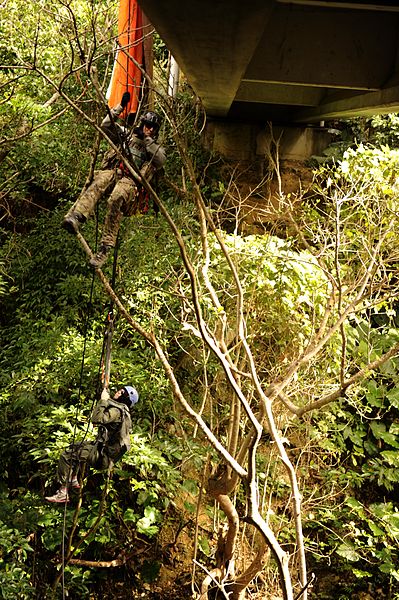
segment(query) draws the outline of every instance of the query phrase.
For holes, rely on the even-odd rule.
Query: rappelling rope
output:
[[[110,372],[111,368],[111,362],[112,340],[114,328],[114,303],[112,299],[110,305],[106,319],[106,328],[104,334],[104,341],[101,361],[102,369],[102,379],[101,377],[102,389],[109,389]],[[114,250],[111,284],[112,289],[115,289],[115,285],[117,269],[117,264],[119,245],[119,232],[118,235]]]
[[[108,389],[110,376],[111,364],[112,337],[114,324],[113,301],[111,302],[106,321],[106,329],[104,334],[98,378],[97,381],[100,381],[100,373],[101,365],[103,365],[102,382],[103,389]],[[75,446],[79,412],[81,401],[81,394],[86,353],[89,318],[88,312],[85,324],[84,333],[84,340],[80,373],[78,396],[73,431],[72,446]],[[61,550],[62,554],[61,574],[56,578],[54,590],[58,584],[60,576],[62,579],[62,598],[65,600],[65,541],[66,529],[67,501],[64,507]],[[128,60],[131,60],[129,50],[132,42],[131,37],[132,10],[132,6],[129,1],[128,8],[128,19],[127,28],[128,46]],[[68,560],[71,555],[72,538],[74,533],[81,504],[81,496],[75,512],[74,522],[69,539]],[[99,523],[105,504],[105,498],[107,491],[110,474],[110,470],[108,470],[106,484],[104,488],[104,492],[100,507],[100,515],[97,520]],[[116,274],[116,270],[119,235],[115,246],[112,282],[112,288],[114,289]],[[77,236],[90,258],[92,255],[91,250],[81,234],[78,231]],[[89,307],[92,306],[95,273],[93,272],[90,295]],[[73,463],[71,458],[71,464],[66,483],[68,493],[69,481],[72,475]],[[129,90],[129,71],[126,67],[126,89]],[[93,399],[90,414],[92,412],[98,393],[96,393]],[[128,159],[131,160],[129,144],[126,143]],[[96,247],[98,239],[98,212],[97,214]],[[81,443],[85,440],[89,427],[89,422],[88,424]],[[134,9],[139,10],[136,3]],[[142,98],[139,99],[141,104]]]
[[[75,444],[77,429],[78,415],[81,402],[81,394],[83,377],[85,360],[87,345],[87,339],[90,311],[88,309],[86,316],[84,331],[84,339],[80,372],[78,392],[78,400],[75,413],[73,432],[72,445]],[[62,598],[65,600],[65,540],[66,526],[67,504],[65,502],[63,517],[62,539],[61,544],[62,564],[61,568],[62,586]],[[95,277],[93,272],[91,280],[89,303],[89,309],[92,307],[92,303]],[[67,487],[71,476],[71,472],[68,472],[67,483]],[[71,465],[70,471],[72,471],[72,467]]]
[[[109,385],[113,326],[113,300],[111,304],[107,317],[107,327],[103,338],[103,342],[97,380],[100,381],[101,368],[104,363],[104,370],[102,378],[102,385],[103,389],[108,389]],[[87,344],[88,330],[94,290],[95,271],[93,270],[91,281],[89,301],[84,328],[84,339],[80,371],[78,393],[78,400],[75,413],[72,442],[72,446],[75,446],[79,410],[81,403],[81,397]],[[65,600],[65,545],[66,529],[67,501],[64,506],[61,548],[61,561],[62,599]],[[114,249],[112,280],[112,287],[115,287],[119,241],[119,234]],[[98,518],[99,520],[103,513],[110,475],[110,470],[108,470],[106,483],[104,489],[103,496],[100,505],[100,514]],[[66,483],[67,489],[72,473],[73,466],[71,461]],[[99,395],[97,391],[93,398],[90,410],[90,414],[92,413],[95,401]],[[88,433],[90,424],[88,423],[82,439],[80,443],[84,442]],[[80,511],[81,501],[81,495],[80,499],[75,512],[76,519]],[[96,246],[98,238],[98,215],[97,213]],[[75,526],[71,532],[69,547],[74,532]],[[57,585],[59,579],[57,578],[55,585]],[[68,553],[70,556],[70,547]]]

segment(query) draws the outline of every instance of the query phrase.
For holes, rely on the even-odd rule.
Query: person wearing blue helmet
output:
[[[83,474],[84,466],[91,466],[102,471],[111,467],[130,449],[130,439],[131,423],[130,410],[137,402],[139,398],[137,390],[129,384],[117,390],[112,399],[107,390],[103,390],[100,400],[93,410],[91,420],[98,429],[97,438],[93,441],[83,441],[72,445],[61,455],[58,465],[58,478],[61,488],[53,495],[45,498],[48,502],[57,503],[64,503],[69,501],[69,489],[76,491],[80,489],[79,475]]]

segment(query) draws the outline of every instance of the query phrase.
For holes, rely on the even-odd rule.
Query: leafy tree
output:
[[[270,588],[278,578],[284,599],[291,600],[301,591],[306,599],[308,581],[305,549],[309,546],[312,565],[332,560],[341,573],[355,562],[354,576],[366,581],[377,573],[387,588],[397,577],[397,500],[383,496],[396,491],[397,427],[397,342],[395,292],[397,257],[397,152],[363,145],[350,149],[336,166],[321,168],[311,199],[286,197],[280,188],[280,202],[293,234],[285,241],[267,235],[244,237],[225,233],[226,208],[237,189],[234,181],[199,147],[201,112],[186,88],[176,102],[166,97],[161,79],[153,82],[157,109],[165,114],[165,135],[170,151],[165,178],[157,192],[148,184],[162,217],[138,216],[124,223],[117,284],[110,286],[110,266],[96,273],[97,286],[83,261],[95,246],[96,226],[88,222],[83,237],[69,238],[59,228],[66,201],[72,199],[106,145],[97,139],[99,114],[104,110],[104,91],[111,63],[114,14],[106,3],[62,2],[23,4],[16,0],[8,3],[8,17],[0,27],[11,43],[1,49],[5,65],[0,120],[3,142],[0,168],[5,176],[0,195],[5,214],[1,257],[4,347],[1,356],[1,404],[4,416],[1,454],[3,507],[0,518],[7,539],[2,548],[6,594],[48,597],[58,594],[62,577],[71,597],[88,597],[102,577],[92,568],[136,561],[134,576],[154,580],[160,567],[152,541],[177,519],[172,547],[186,527],[194,540],[192,590],[203,600],[211,596],[213,586],[232,599],[242,599],[249,587],[254,592],[258,575],[265,571]],[[83,497],[63,515],[55,508],[42,505],[43,490],[53,475],[59,453],[74,438],[94,435],[87,422],[98,384],[104,320],[111,299],[118,311],[113,347],[113,381],[133,380],[140,389],[131,452],[109,480],[95,473],[87,481]],[[373,484],[373,493],[365,499],[365,482]],[[23,27],[15,16],[24,14]],[[213,531],[212,520],[221,526]]]

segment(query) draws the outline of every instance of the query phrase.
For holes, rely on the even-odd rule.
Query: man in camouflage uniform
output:
[[[64,503],[69,501],[68,488],[79,491],[80,487],[78,476],[84,466],[88,465],[100,470],[107,469],[113,465],[126,452],[130,449],[130,439],[131,423],[130,410],[138,400],[138,394],[135,388],[127,385],[118,390],[112,400],[107,391],[103,390],[100,400],[94,408],[91,420],[94,425],[98,427],[98,433],[95,441],[84,441],[72,445],[61,455],[58,465],[58,479],[61,485],[58,491],[53,495],[45,498],[48,502],[57,503]]]
[[[84,223],[102,197],[109,194],[107,211],[98,253],[89,261],[94,268],[100,268],[104,263],[110,251],[115,245],[121,221],[122,215],[130,216],[134,211],[138,196],[138,182],[112,150],[105,157],[100,170],[96,171],[92,182],[81,194],[76,202],[64,217],[63,227],[71,233],[76,234],[80,223]],[[102,121],[101,127],[114,144],[120,148],[123,154],[148,182],[156,171],[163,167],[165,160],[165,152],[163,147],[156,141],[161,123],[159,116],[150,110],[141,118],[140,125],[132,130],[115,122],[128,103],[130,98],[129,92],[124,92],[121,103],[111,110]]]

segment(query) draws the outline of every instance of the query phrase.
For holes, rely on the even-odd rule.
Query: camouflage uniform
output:
[[[68,212],[65,218],[73,214],[80,213],[84,221],[93,211],[98,201],[104,196],[109,194],[107,212],[100,244],[112,247],[115,246],[122,215],[130,216],[134,212],[135,202],[138,192],[136,182],[113,151],[110,151],[105,157],[100,170],[95,172],[92,183],[81,194],[77,201]],[[165,149],[152,138],[148,136],[141,139],[114,121],[124,111],[121,104],[110,111],[101,123],[101,128],[114,143],[122,149],[123,153],[149,182],[156,171],[162,167],[165,161]]]
[[[61,455],[58,465],[58,480],[62,485],[66,485],[72,473],[76,475],[86,464],[97,469],[106,469],[111,466],[126,452],[130,449],[130,440],[131,420],[129,408],[124,404],[111,399],[105,390],[93,411],[91,420],[94,425],[98,427],[98,434],[95,441],[86,441],[72,445]]]

